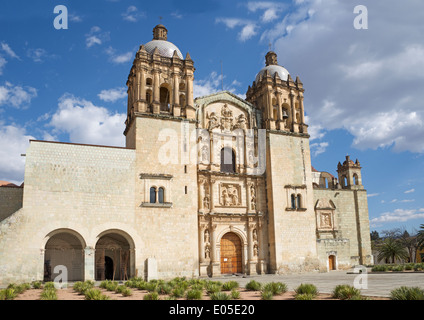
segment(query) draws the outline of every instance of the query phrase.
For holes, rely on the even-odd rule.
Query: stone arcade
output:
[[[55,266],[66,265],[69,280],[125,279],[135,276],[151,279],[181,276],[212,276],[235,273],[257,274],[317,271],[324,272],[372,262],[370,243],[367,195],[362,183],[360,162],[348,158],[337,166],[338,177],[314,169],[311,164],[308,129],[304,115],[304,89],[299,77],[294,80],[287,70],[278,64],[276,54],[271,51],[265,56],[266,65],[258,74],[246,92],[246,101],[226,91],[193,99],[194,63],[189,54],[184,58],[179,49],[167,39],[167,29],[161,24],[153,29],[153,40],[141,46],[137,53],[128,78],[128,104],[124,148],[41,141],[31,141],[26,154],[24,185],[20,187],[7,185],[0,188],[0,284],[22,281],[55,279]],[[176,144],[176,161],[164,161],[163,146]]]

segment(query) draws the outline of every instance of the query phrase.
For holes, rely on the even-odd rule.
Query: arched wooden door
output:
[[[226,233],[222,238],[220,243],[221,253],[221,274],[225,274],[242,273],[242,247],[240,239],[235,233]]]
[[[330,255],[328,258],[329,265],[329,269],[330,271],[332,270],[336,270],[336,264],[335,257],[334,255]]]

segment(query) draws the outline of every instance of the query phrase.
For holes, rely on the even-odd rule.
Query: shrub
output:
[[[198,300],[202,299],[202,292],[201,290],[191,289],[186,294],[187,301],[188,300]]]
[[[33,281],[32,284],[32,288],[36,289],[40,289],[44,286],[42,286],[42,282],[40,281]]]
[[[117,289],[119,285],[118,282],[114,281],[108,281],[110,282],[106,283],[106,290],[109,291],[116,291],[116,289]]]
[[[222,288],[221,285],[213,283],[208,283],[206,286],[206,290],[208,294],[211,294],[220,292]]]
[[[387,266],[385,265],[378,265],[374,266],[371,270],[373,272],[384,272],[388,270]]]
[[[252,280],[246,284],[245,289],[249,290],[250,291],[260,291],[262,286],[261,285],[260,283],[254,280]]]
[[[283,293],[287,292],[287,285],[283,283],[279,282],[273,282],[265,284],[264,289],[264,291],[268,291],[272,292],[273,295],[279,295]]]
[[[197,290],[203,291],[204,287],[204,284],[196,283],[198,284],[194,284],[190,287],[192,288],[190,289]]]
[[[44,289],[41,294],[41,300],[56,300],[58,299],[56,289],[54,288],[44,288]]]
[[[229,281],[224,283],[223,282],[222,289],[224,291],[231,291],[231,290],[239,287],[239,285],[237,281]]]
[[[301,293],[303,294],[296,294],[295,296],[295,300],[312,300],[316,297],[314,295],[306,293]]]
[[[319,294],[318,290],[315,285],[311,284],[300,284],[295,290],[296,295],[307,294],[309,294],[315,297]]]
[[[409,263],[405,265],[405,270],[413,270],[414,264],[413,263]]]
[[[74,283],[73,287],[74,291],[78,292],[80,294],[84,295],[86,291],[93,288],[94,286],[94,281],[90,281],[88,280],[84,282],[79,281]],[[43,287],[47,288],[45,287],[49,284],[48,283]]]
[[[121,291],[121,294],[125,297],[127,297],[132,295],[132,290],[130,288],[126,287]]]
[[[393,266],[392,269],[392,271],[402,271],[406,268],[402,265],[396,265],[398,266]]]
[[[16,290],[12,287],[11,287],[9,288],[8,288],[1,290],[0,295],[0,300],[12,300],[16,298],[17,294],[15,291]]]
[[[333,295],[332,293],[333,298],[344,300],[359,300],[356,298],[361,298],[361,295],[360,290],[348,285],[337,285],[333,291]]]
[[[392,290],[390,296],[392,300],[424,300],[424,290],[423,290],[418,287],[410,287],[402,286],[402,287]]]
[[[261,292],[261,300],[272,300],[274,295],[272,291],[268,290],[265,290]]]
[[[231,296],[223,292],[215,292],[210,295],[211,300],[230,300],[231,298]]]
[[[184,296],[185,290],[186,289],[179,287],[177,287],[172,290],[171,295],[172,296],[176,298],[180,298]]]
[[[84,295],[86,300],[110,300],[110,297],[107,296],[101,293],[102,292],[98,289],[91,288],[86,290]]]
[[[55,286],[54,282],[48,282],[44,284],[44,289],[55,289]]]
[[[169,294],[172,292],[172,288],[169,284],[163,283],[164,284],[159,284],[157,288],[157,292],[162,295]]]
[[[231,290],[231,298],[234,299],[240,299],[240,292],[236,289],[235,288]]]
[[[147,294],[143,297],[143,300],[160,300],[159,298],[159,294],[156,292],[152,292]]]
[[[124,285],[118,285],[116,289],[115,288],[115,293],[119,293],[123,294],[122,293],[125,289],[129,289]]]
[[[145,289],[146,290],[150,292],[157,292],[158,290],[158,283],[155,281],[150,281],[146,283],[144,287]]]

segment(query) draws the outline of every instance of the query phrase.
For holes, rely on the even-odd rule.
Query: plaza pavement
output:
[[[354,285],[355,278],[358,277],[358,273],[353,273],[352,270],[346,271],[338,271],[323,273],[310,273],[283,275],[273,275],[269,274],[252,276],[233,275],[209,278],[211,280],[217,280],[223,282],[233,280],[237,281],[242,288],[248,281],[255,280],[261,283],[274,282],[278,281],[287,284],[289,292],[293,290],[302,283],[310,283],[315,285],[321,293],[331,293],[337,285],[342,284]],[[391,290],[402,286],[413,287],[417,286],[424,289],[424,272],[408,273],[369,273],[369,268],[367,274],[363,273],[359,276],[363,278],[358,282],[363,285],[366,284],[363,280],[367,277],[367,289],[361,289],[362,295],[367,296],[389,297]]]

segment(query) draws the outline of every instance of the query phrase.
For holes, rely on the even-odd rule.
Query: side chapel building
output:
[[[245,100],[227,91],[193,99],[194,64],[189,54],[184,57],[176,46],[167,40],[167,28],[158,24],[153,31],[153,40],[139,47],[128,78],[128,102],[124,148],[31,140],[26,155],[24,183],[21,187],[6,185],[0,188],[0,284],[22,281],[51,280],[62,271],[59,266],[66,266],[68,281],[84,280],[125,279],[135,276],[164,279],[179,276],[191,277],[241,273],[248,275],[346,269],[355,265],[372,263],[367,195],[362,183],[360,162],[348,158],[337,166],[337,176],[315,170],[311,164],[308,128],[304,115],[304,88],[298,76],[295,81],[285,68],[278,64],[276,54],[270,50],[265,57],[266,66],[260,70],[246,94]]]

